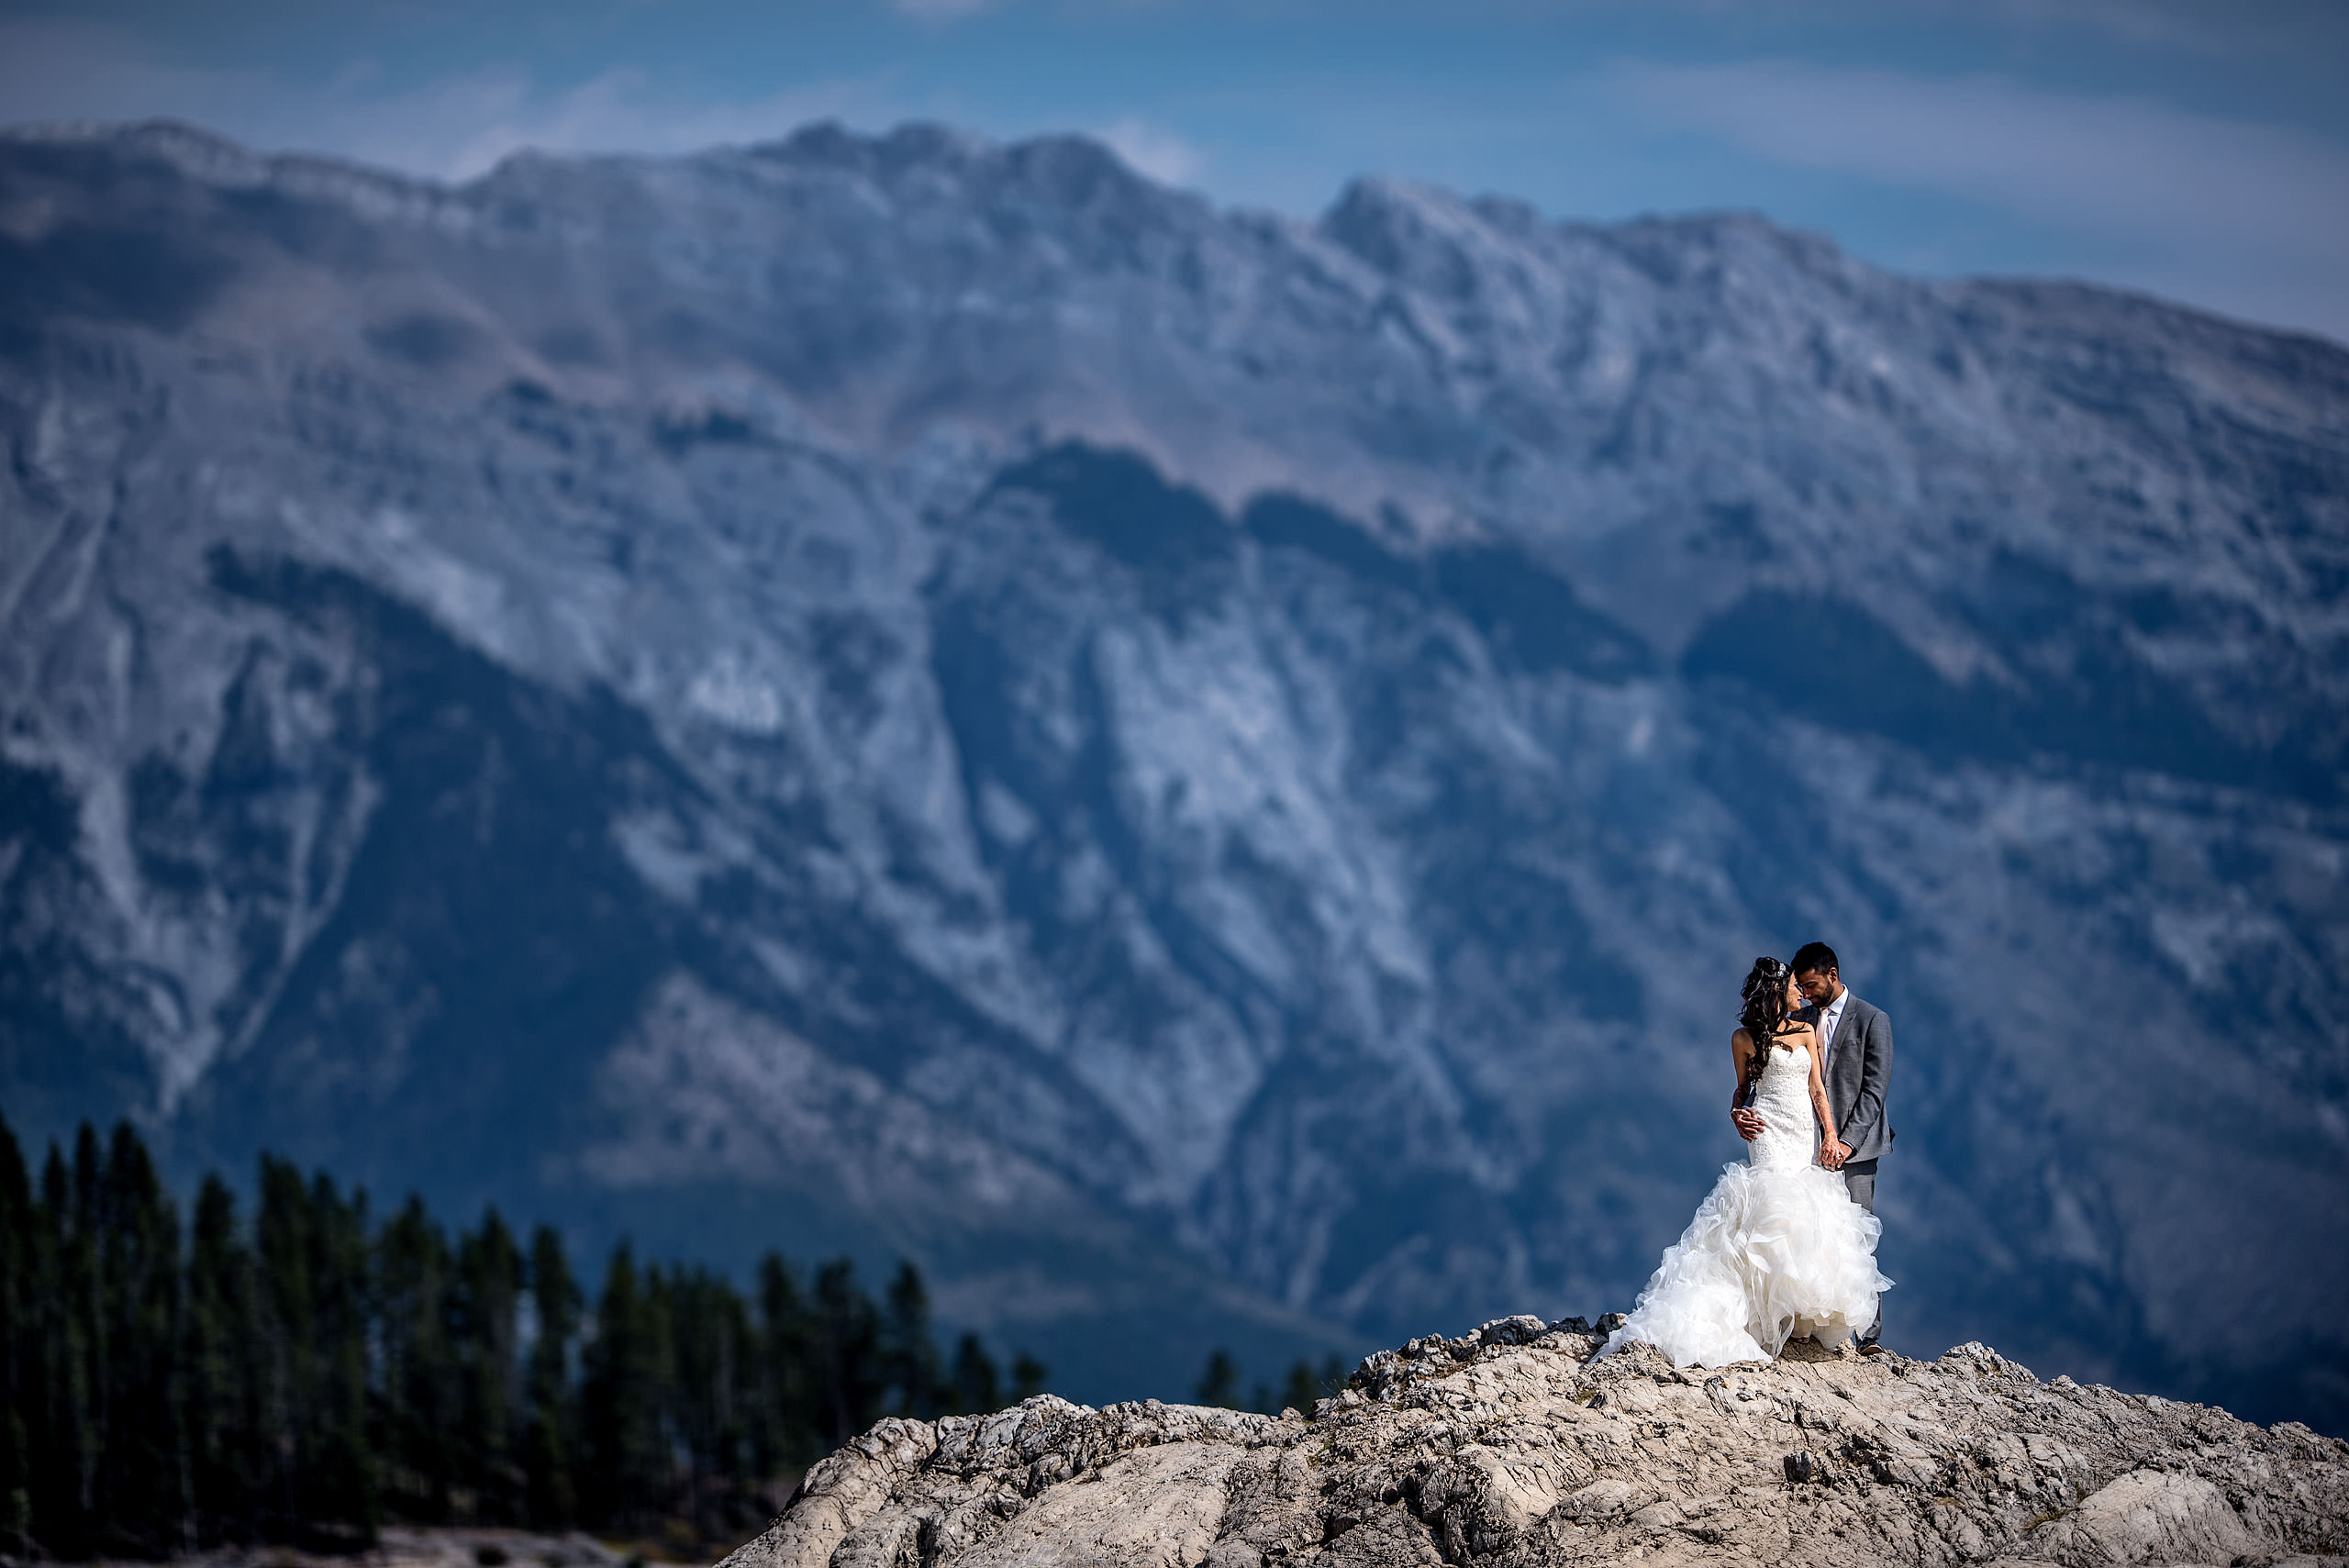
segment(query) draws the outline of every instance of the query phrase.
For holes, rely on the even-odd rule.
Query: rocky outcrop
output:
[[[1366,1359],[1340,1396],[1279,1418],[1145,1402],[1091,1409],[1046,1395],[990,1416],[885,1421],[811,1470],[781,1517],[723,1568],[846,1568],[855,1565],[1101,1564],[1174,1565],[1681,1562],[1801,1564],[2000,1562],[2269,1564],[2348,1562],[2349,1444],[2288,1422],[2265,1430],[2216,1409],[2037,1376],[1977,1342],[1929,1362],[1799,1344],[1776,1362],[1677,1371],[1646,1345],[1602,1361],[1592,1325],[1516,1317],[1453,1340],[1431,1337]]]

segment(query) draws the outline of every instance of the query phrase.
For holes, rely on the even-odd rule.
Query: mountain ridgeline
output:
[[[1901,279],[1748,215],[1564,225],[1514,204],[1364,180],[1316,222],[1225,210],[1141,179],[1089,141],[812,128],[782,142],[670,160],[520,156],[458,188],[239,148],[164,125],[9,133],[0,154],[0,1099],[34,1137],[130,1113],[183,1174],[268,1150],[455,1211],[542,1214],[597,1245],[625,1231],[736,1268],[765,1251],[919,1260],[946,1323],[1052,1350],[1058,1387],[1086,1400],[1180,1391],[1214,1346],[1266,1367],[1524,1313],[1623,1307],[1723,1159],[1735,984],[1753,956],[1823,936],[1898,1038],[1882,1203],[1889,1342],[1917,1351],[1982,1338],[2037,1366],[2349,1431],[2349,350],[2079,284]]]

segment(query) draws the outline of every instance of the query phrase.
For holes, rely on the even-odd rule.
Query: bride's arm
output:
[[[1731,1041],[1734,1072],[1731,1109],[1732,1121],[1741,1136],[1750,1141],[1765,1129],[1757,1113],[1743,1104],[1743,1094],[1751,1057],[1755,1047],[1748,1031],[1742,1027],[1733,1032]]]
[[[1838,1142],[1834,1118],[1823,1084],[1821,1070],[1821,1050],[1817,1033],[1813,1030],[1806,1043],[1809,1060],[1809,1095],[1822,1132],[1822,1147]]]

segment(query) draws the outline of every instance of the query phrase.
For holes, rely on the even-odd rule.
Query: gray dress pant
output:
[[[1873,1215],[1878,1160],[1871,1160],[1847,1162],[1842,1169],[1852,1200]],[[1860,1337],[1862,1343],[1874,1343],[1879,1339],[1882,1326],[1882,1311],[1880,1296],[1876,1318]]]

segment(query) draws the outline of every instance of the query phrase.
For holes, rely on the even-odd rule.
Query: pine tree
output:
[[[888,1373],[881,1357],[878,1318],[872,1302],[856,1283],[852,1261],[842,1257],[822,1265],[816,1279],[810,1350],[816,1424],[823,1447],[832,1450],[865,1430],[880,1415]]]
[[[371,1436],[370,1341],[373,1290],[368,1201],[363,1188],[342,1199],[332,1179],[322,1171],[314,1173],[310,1193],[313,1232],[318,1404],[314,1427],[322,1510],[317,1518],[341,1526],[346,1533],[326,1538],[332,1544],[373,1544],[380,1519],[379,1471]]]
[[[674,1340],[676,1429],[689,1462],[688,1499],[697,1530],[706,1539],[725,1535],[747,1521],[750,1487],[755,1479],[751,1441],[758,1396],[753,1369],[754,1341],[745,1304],[729,1282],[705,1269],[670,1273]]]
[[[387,1462],[386,1499],[404,1516],[429,1523],[451,1522],[460,1406],[460,1373],[451,1330],[453,1262],[445,1235],[413,1195],[375,1240],[375,1290],[381,1419],[379,1451]]]
[[[960,1338],[952,1364],[951,1384],[956,1413],[989,1414],[1002,1407],[1001,1389],[996,1367],[976,1333],[965,1332]]]
[[[260,1278],[257,1342],[262,1441],[271,1457],[261,1511],[264,1534],[279,1540],[314,1538],[324,1546],[372,1543],[378,1520],[377,1476],[369,1433],[370,1252],[365,1194],[356,1191],[347,1202],[324,1172],[306,1184],[294,1164],[262,1156],[254,1246]]]
[[[22,1302],[11,1314],[18,1350],[10,1381],[19,1391],[0,1424],[24,1493],[24,1529],[53,1552],[80,1555],[97,1551],[155,1555],[181,1543],[186,1515],[173,1346],[180,1284],[177,1218],[139,1139],[126,1122],[105,1147],[86,1122],[77,1131],[71,1168],[52,1146],[39,1205],[30,1204],[19,1174],[7,1179],[8,1245],[20,1256],[5,1294]]]
[[[157,1555],[182,1545],[185,1517],[175,1357],[181,1281],[177,1212],[164,1193],[146,1148],[128,1121],[115,1129],[100,1174],[95,1211],[101,1344],[99,1401],[104,1444],[98,1497],[99,1538],[142,1555]]]
[[[1050,1370],[1046,1364],[1029,1351],[1021,1351],[1015,1357],[1012,1366],[1012,1398],[1015,1403],[1045,1393]]]
[[[44,1545],[62,1557],[87,1556],[97,1551],[103,1444],[104,1344],[96,1232],[103,1163],[95,1132],[86,1122],[78,1129],[71,1167],[53,1146],[43,1176],[40,1273],[47,1301],[39,1452],[46,1462],[35,1478],[35,1535]]]
[[[461,1492],[460,1516],[476,1523],[518,1523],[523,1507],[523,1484],[516,1439],[519,1384],[518,1309],[522,1282],[522,1259],[514,1240],[494,1207],[486,1212],[480,1229],[460,1239],[452,1305],[452,1334],[460,1387],[456,1480]]]
[[[72,1343],[73,1323],[67,1303],[65,1221],[71,1208],[71,1176],[60,1149],[52,1141],[42,1167],[39,1195],[32,1206],[25,1296],[28,1358],[22,1375],[28,1392],[21,1411],[27,1429],[26,1462],[31,1518],[30,1533],[53,1553],[64,1553],[73,1545],[74,1484],[72,1373],[76,1362]]]
[[[542,1224],[534,1232],[529,1271],[534,1331],[525,1385],[526,1425],[523,1450],[527,1518],[540,1529],[567,1529],[575,1520],[577,1508],[573,1469],[576,1453],[575,1408],[572,1395],[572,1351],[580,1328],[581,1294],[569,1267],[559,1233]]]
[[[15,1135],[0,1118],[0,1551],[21,1558],[29,1555],[33,1523],[29,1415],[38,1397],[39,1344],[36,1318],[35,1211],[28,1175]]]
[[[771,1477],[789,1463],[812,1457],[816,1440],[815,1382],[811,1368],[813,1325],[807,1302],[789,1266],[778,1253],[769,1251],[758,1264],[760,1417],[754,1427],[756,1473]]]
[[[1195,1392],[1196,1404],[1208,1407],[1237,1407],[1240,1369],[1228,1351],[1219,1347],[1211,1351]]]
[[[678,1470],[674,1461],[682,1438],[675,1358],[677,1296],[674,1272],[655,1265],[645,1270],[640,1324],[640,1374],[645,1425],[634,1454],[630,1491],[639,1500],[639,1518],[649,1523],[674,1512]]]
[[[255,1240],[260,1285],[255,1339],[260,1351],[261,1448],[269,1463],[262,1478],[261,1513],[264,1538],[291,1540],[313,1504],[305,1485],[310,1465],[308,1414],[317,1407],[317,1374],[309,1191],[295,1165],[263,1155],[261,1162]]]
[[[234,1195],[217,1175],[207,1175],[199,1190],[191,1233],[181,1351],[189,1470],[198,1545],[228,1540],[250,1543],[258,1540],[265,1455],[261,1451],[257,1380],[252,1344],[258,1309],[252,1260],[238,1232]]]
[[[886,1293],[886,1307],[882,1328],[882,1351],[885,1376],[893,1388],[896,1412],[919,1419],[930,1419],[938,1414],[940,1378],[939,1356],[931,1325],[927,1290],[917,1267],[908,1260],[901,1262]]]
[[[614,1251],[596,1306],[595,1335],[584,1352],[581,1396],[583,1447],[587,1482],[582,1499],[590,1522],[623,1528],[645,1523],[664,1508],[669,1477],[662,1423],[662,1337],[665,1326],[657,1269],[640,1277],[629,1245],[624,1240]]]
[[[1287,1374],[1282,1396],[1286,1406],[1309,1417],[1319,1399],[1332,1396],[1344,1386],[1345,1374],[1342,1363],[1335,1355],[1327,1358],[1318,1374],[1308,1362],[1301,1359],[1294,1362]]]

